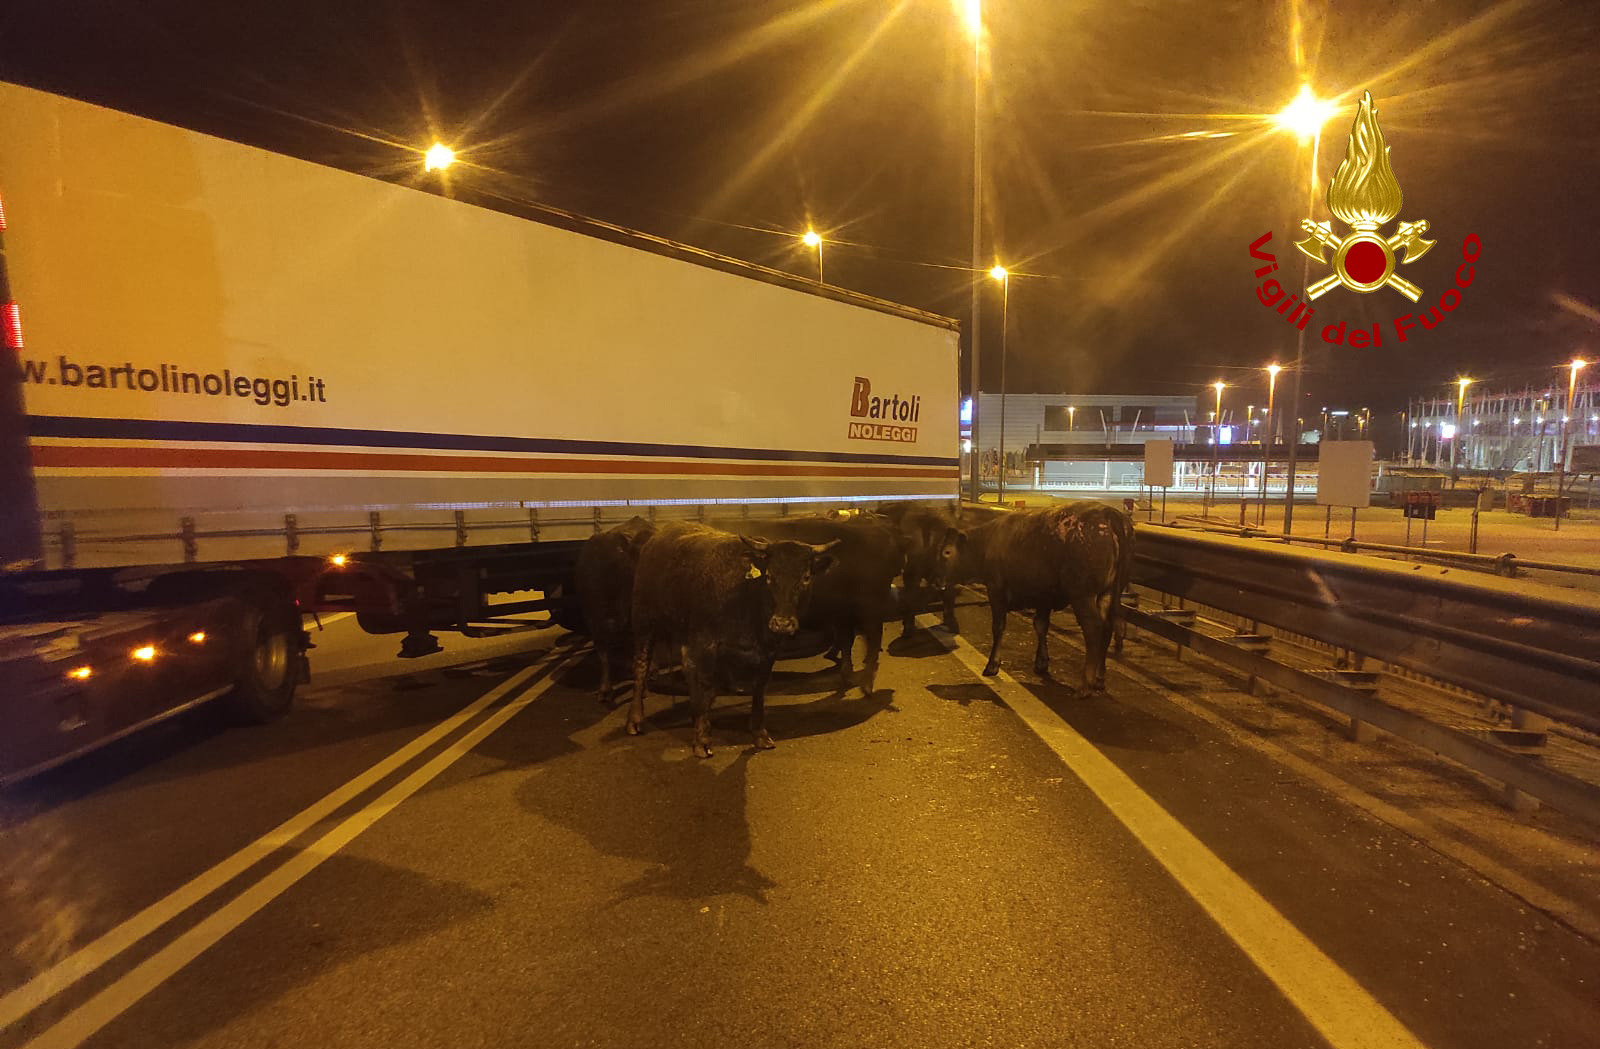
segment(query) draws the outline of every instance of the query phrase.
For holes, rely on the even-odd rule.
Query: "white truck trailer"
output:
[[[578,541],[606,523],[631,517],[758,515],[907,499],[954,500],[959,485],[957,335],[954,321],[610,226],[445,197],[438,186],[399,186],[24,87],[0,83],[0,666],[0,780],[53,764],[200,701],[227,694],[245,715],[265,719],[284,710],[307,671],[300,614],[351,609],[370,632],[403,634],[402,656],[436,651],[433,632],[505,629],[505,616],[546,606],[559,613]],[[507,605],[495,596],[525,591],[544,596]]]

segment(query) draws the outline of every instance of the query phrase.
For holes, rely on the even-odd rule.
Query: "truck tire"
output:
[[[266,723],[286,713],[290,708],[301,665],[300,621],[291,600],[275,594],[260,592],[243,597],[233,662],[237,673],[234,688],[226,701],[238,719],[251,723]]]

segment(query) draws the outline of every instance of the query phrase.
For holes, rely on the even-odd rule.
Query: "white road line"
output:
[[[1420,1049],[1423,1044],[1360,985],[1085,738],[1002,670],[998,677],[983,679],[1038,737],[1043,740],[1296,1007],[1335,1049]],[[962,637],[955,637],[952,651],[967,669],[979,677],[987,659]],[[919,616],[919,622],[932,627],[937,617]]]
[[[1236,742],[1289,769],[1296,774],[1478,874],[1502,889],[1592,940],[1600,941],[1600,916],[1580,904],[1502,864],[1468,844],[1445,836],[1423,821],[1273,741],[1253,735],[1214,710],[1171,689],[1151,675],[1127,663],[1108,663],[1108,667],[1191,715],[1223,731]],[[1448,814],[1436,814],[1436,818],[1461,826],[1465,825]],[[1068,636],[1061,639],[1080,653],[1082,648]]]
[[[313,870],[472,750],[481,741],[547,691],[564,660],[557,660],[548,676],[487,717],[417,770],[326,832],[321,838],[257,881],[166,946],[24,1045],[23,1049],[72,1049],[87,1040]]]
[[[0,997],[0,1031],[10,1027],[46,1001],[72,986],[255,864],[287,844],[481,713],[484,709],[518,687],[551,663],[547,660],[516,673],[447,720],[443,721],[252,843],[248,845],[92,941],[21,986]]]

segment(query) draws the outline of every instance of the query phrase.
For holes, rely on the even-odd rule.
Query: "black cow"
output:
[[[656,642],[673,645],[679,650],[694,712],[693,749],[697,756],[709,757],[709,711],[729,669],[754,670],[750,727],[758,749],[770,749],[775,745],[764,726],[764,697],[779,639],[795,634],[815,576],[830,568],[834,543],[815,545],[792,541],[743,537],[695,524],[677,523],[661,526],[642,548],[635,576],[633,609],[635,691],[626,724],[629,734],[639,734],[652,653]]]
[[[1062,507],[1003,514],[970,529],[950,528],[941,551],[941,578],[947,582],[976,579],[985,585],[992,616],[993,642],[984,674],[989,677],[999,672],[999,650],[1008,612],[1012,609],[1033,609],[1037,642],[1033,672],[1048,678],[1047,636],[1051,612],[1070,606],[1083,632],[1086,652],[1081,685],[1085,691],[1104,689],[1106,652],[1120,620],[1121,596],[1127,585],[1132,563],[1134,530],[1128,516],[1101,502],[1081,501]]]
[[[654,530],[654,524],[636,515],[630,521],[590,537],[580,551],[575,570],[575,588],[587,630],[600,660],[601,676],[599,695],[601,702],[608,702],[612,689],[614,660],[626,663],[632,654],[631,617],[634,577],[640,551]]]
[[[846,517],[805,516],[758,522],[751,521],[729,522],[729,530],[743,534],[815,544],[833,544],[834,566],[815,578],[810,598],[800,617],[802,628],[823,630],[831,647],[829,658],[837,658],[840,669],[840,693],[848,692],[853,683],[853,649],[857,635],[866,641],[862,685],[864,697],[872,695],[880,659],[884,623],[891,613],[892,582],[902,569],[902,555],[895,529],[888,520],[873,514],[859,514]]]
[[[884,513],[895,526],[904,558],[903,583],[901,594],[902,637],[916,631],[915,616],[926,608],[928,600],[923,585],[938,587],[943,603],[943,627],[952,632],[959,630],[955,615],[955,586],[939,586],[939,559],[946,532],[957,522],[948,511],[936,506],[914,502],[891,504]]]

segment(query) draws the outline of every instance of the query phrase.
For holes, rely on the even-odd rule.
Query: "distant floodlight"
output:
[[[456,156],[453,150],[436,141],[425,153],[425,171],[443,170],[455,162]]]
[[[988,272],[989,276],[997,281],[1004,282],[1008,279],[1009,273],[1006,268],[996,263]]]
[[[822,240],[821,236],[813,230],[808,229],[801,238],[804,245],[811,248],[816,248],[821,244]]]

